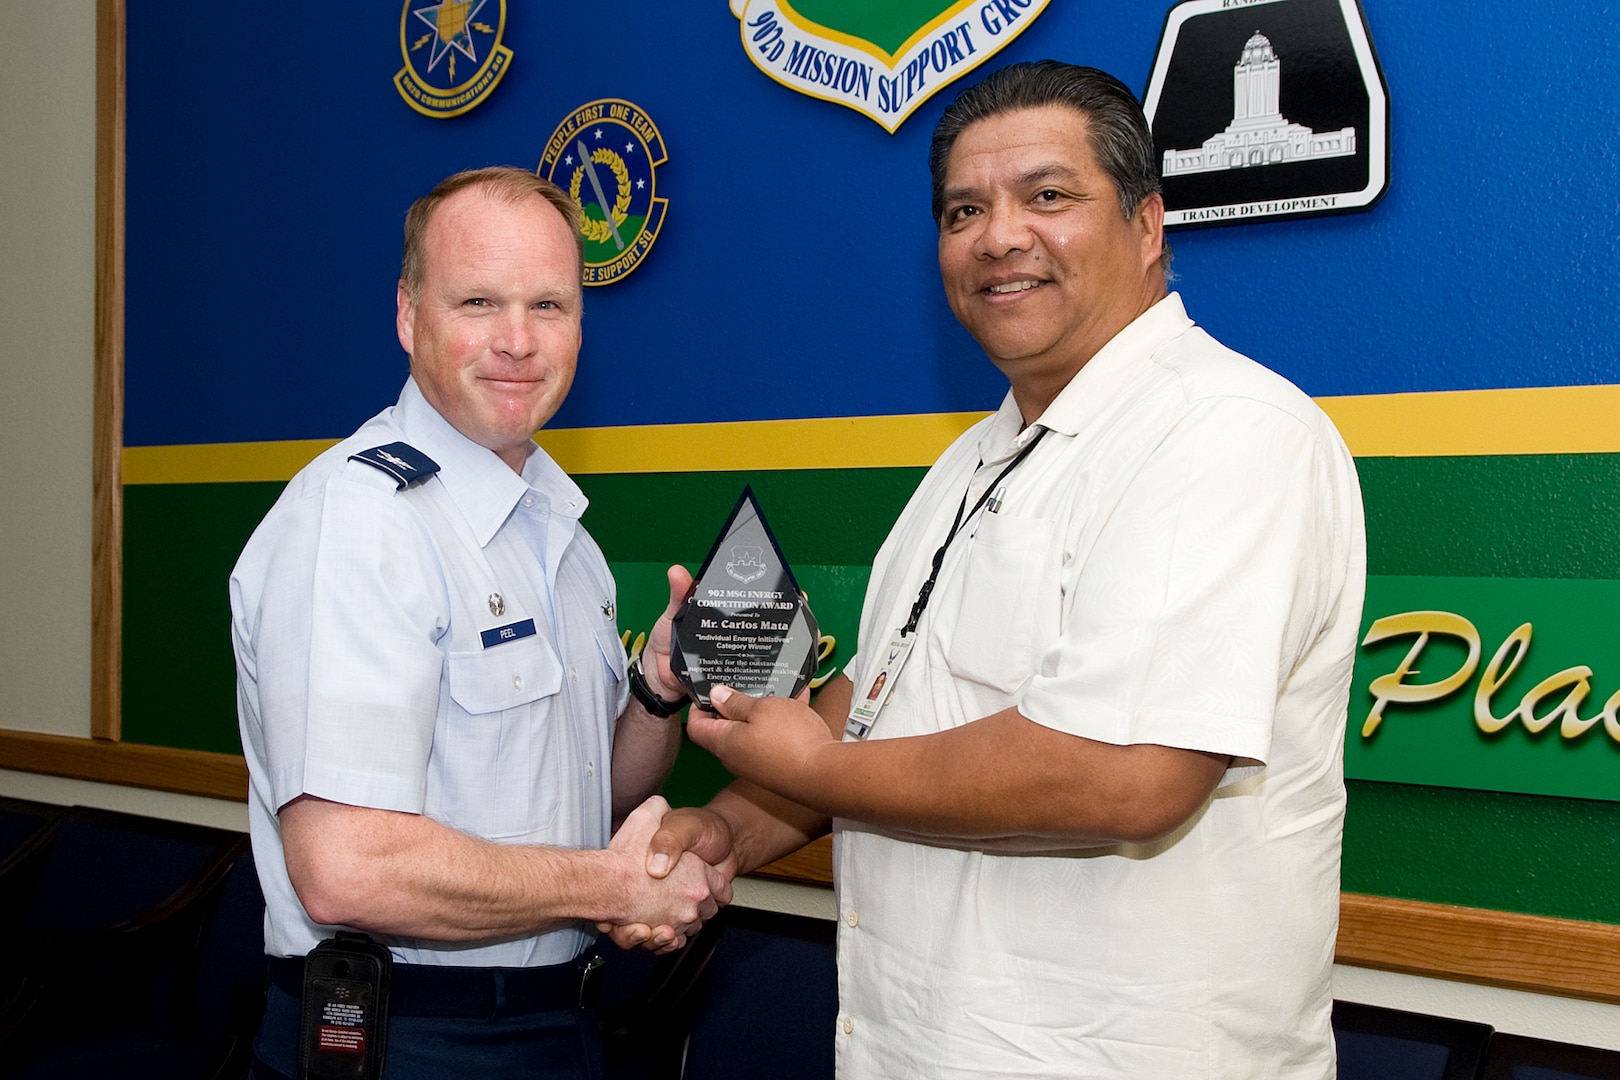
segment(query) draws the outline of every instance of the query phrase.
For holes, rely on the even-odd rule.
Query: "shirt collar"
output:
[[[468,439],[430,405],[411,376],[401,392],[396,414],[405,441],[434,460],[440,466],[439,477],[481,546],[487,545],[520,501],[531,493],[543,499],[552,514],[576,520],[582,515],[588,503],[582,491],[538,445],[527,458],[521,475],[513,471],[492,451]]]
[[[1066,435],[1076,435],[1103,410],[1123,386],[1135,378],[1140,366],[1166,344],[1194,325],[1188,317],[1178,293],[1171,292],[1121,330],[1080,369],[1035,422],[1025,425],[1010,389],[979,441],[978,448],[981,460],[988,465],[1010,458],[1024,447],[1042,427]]]
[[[1123,387],[1138,377],[1141,370],[1161,348],[1193,327],[1178,293],[1171,292],[1121,330],[1082,367],[1042,414],[1037,423],[1063,434],[1075,435],[1105,409]]]

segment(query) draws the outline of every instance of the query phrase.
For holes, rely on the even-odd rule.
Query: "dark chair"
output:
[[[172,1030],[184,1019],[176,1013],[189,1007],[182,990],[197,966],[203,931],[232,866],[249,842],[241,833],[76,806],[65,814],[47,848],[20,917],[0,925],[0,969],[8,985],[21,985],[0,1016],[0,1070],[22,1070],[27,1063],[115,1032]]]
[[[7,797],[0,797],[0,926],[16,924],[23,916],[43,865],[45,855],[66,811],[62,807]]]
[[[1477,1080],[1493,1028],[1487,1025],[1335,1000],[1332,1015],[1338,1058],[1339,1080]]]
[[[113,1076],[137,1080],[240,1080],[247,1075],[253,1038],[263,1011],[268,972],[263,947],[264,902],[251,851],[238,855],[214,900],[196,954],[195,968],[181,973],[173,1000],[159,1012],[173,1017],[173,1023],[106,1025],[81,1037],[40,1050],[21,1065],[14,1074],[17,1080],[85,1080]]]
[[[1620,1052],[1499,1033],[1491,1041],[1482,1075],[1483,1080],[1615,1080],[1620,1077]]]
[[[683,1080],[730,1080],[737,1077],[771,1077],[775,1080],[824,1080],[833,1076],[837,991],[835,963],[835,925],[832,921],[735,907],[707,965],[686,1054]]]
[[[710,961],[735,910],[724,909],[680,950],[660,957],[641,949],[621,952],[604,942],[601,947],[607,958],[603,990],[599,1003],[609,1080],[679,1080],[683,1071],[688,1039],[700,1006],[701,988]]]
[[[611,1080],[729,1080],[736,1077],[770,1077],[774,1080],[822,1080],[833,1075],[833,1027],[836,1019],[835,926],[831,921],[734,907],[722,910],[686,948],[652,962],[632,956],[609,958],[609,972],[619,963],[617,995],[605,1004],[604,1034]]]
[[[30,844],[36,842],[41,834],[48,834],[66,811],[63,807],[0,795],[0,868],[8,865],[13,856]]]

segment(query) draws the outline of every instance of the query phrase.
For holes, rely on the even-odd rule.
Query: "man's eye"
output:
[[[481,307],[488,306],[489,302],[485,298],[477,297],[473,297],[465,301],[465,304],[469,306]]]
[[[1061,196],[1057,191],[1050,189],[1046,189],[1037,194],[1037,201],[1049,203],[1058,201]]]
[[[978,208],[970,205],[965,205],[949,208],[946,212],[946,220],[949,222],[956,222],[968,217],[978,214]]]

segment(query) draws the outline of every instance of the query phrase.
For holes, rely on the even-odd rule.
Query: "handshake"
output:
[[[654,795],[634,810],[611,839],[606,852],[620,865],[617,877],[626,882],[619,917],[596,924],[620,949],[642,947],[663,953],[679,949],[730,900],[737,863],[731,848],[731,834],[722,817],[703,809],[671,809],[663,797]]]

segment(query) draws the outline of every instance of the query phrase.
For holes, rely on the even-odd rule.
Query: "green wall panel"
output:
[[[1345,891],[1620,924],[1620,803],[1587,801],[1350,780],[1341,884]]]
[[[235,718],[235,676],[229,625],[228,578],[239,552],[285,485],[265,483],[128,486],[124,489],[122,737],[131,742],[228,753],[241,753]]]
[[[676,560],[695,565],[707,555],[745,485],[751,486],[790,564],[870,564],[879,546],[925,472],[921,467],[841,470],[790,470],[725,473],[614,474],[584,476],[575,478],[591,501],[585,522],[611,562]]]
[[[1382,575],[1620,579],[1620,455],[1608,454],[1548,455],[1357,459],[1368,523],[1369,573]]]
[[[228,575],[247,539],[285,486],[279,482],[226,484],[133,485],[125,488],[123,734],[131,742],[239,754],[227,589]],[[850,655],[871,558],[923,471],[916,469],[585,476],[580,481],[592,502],[584,522],[604,549],[621,587],[621,628],[647,630],[668,599],[664,558],[698,568],[745,483],[752,483],[776,534],[808,595],[824,631],[838,638],[840,655]]]
[[[1349,891],[1620,923],[1610,897],[1620,893],[1620,803],[1350,780],[1343,886]],[[840,669],[854,652],[856,623],[872,556],[924,470],[875,469],[583,476],[578,480],[592,502],[585,522],[604,549],[620,585],[620,626],[633,632],[648,628],[668,597],[662,568],[674,559],[696,568],[745,483],[751,483],[824,628],[838,643],[826,666]],[[1367,508],[1371,572],[1390,575],[1620,579],[1620,454],[1358,460]],[[281,483],[131,486],[125,489],[124,731],[130,741],[237,753],[226,583],[235,556],[282,487]],[[687,743],[665,793],[677,805],[699,804],[730,779],[712,756]],[[1576,657],[1596,666],[1604,657]]]

